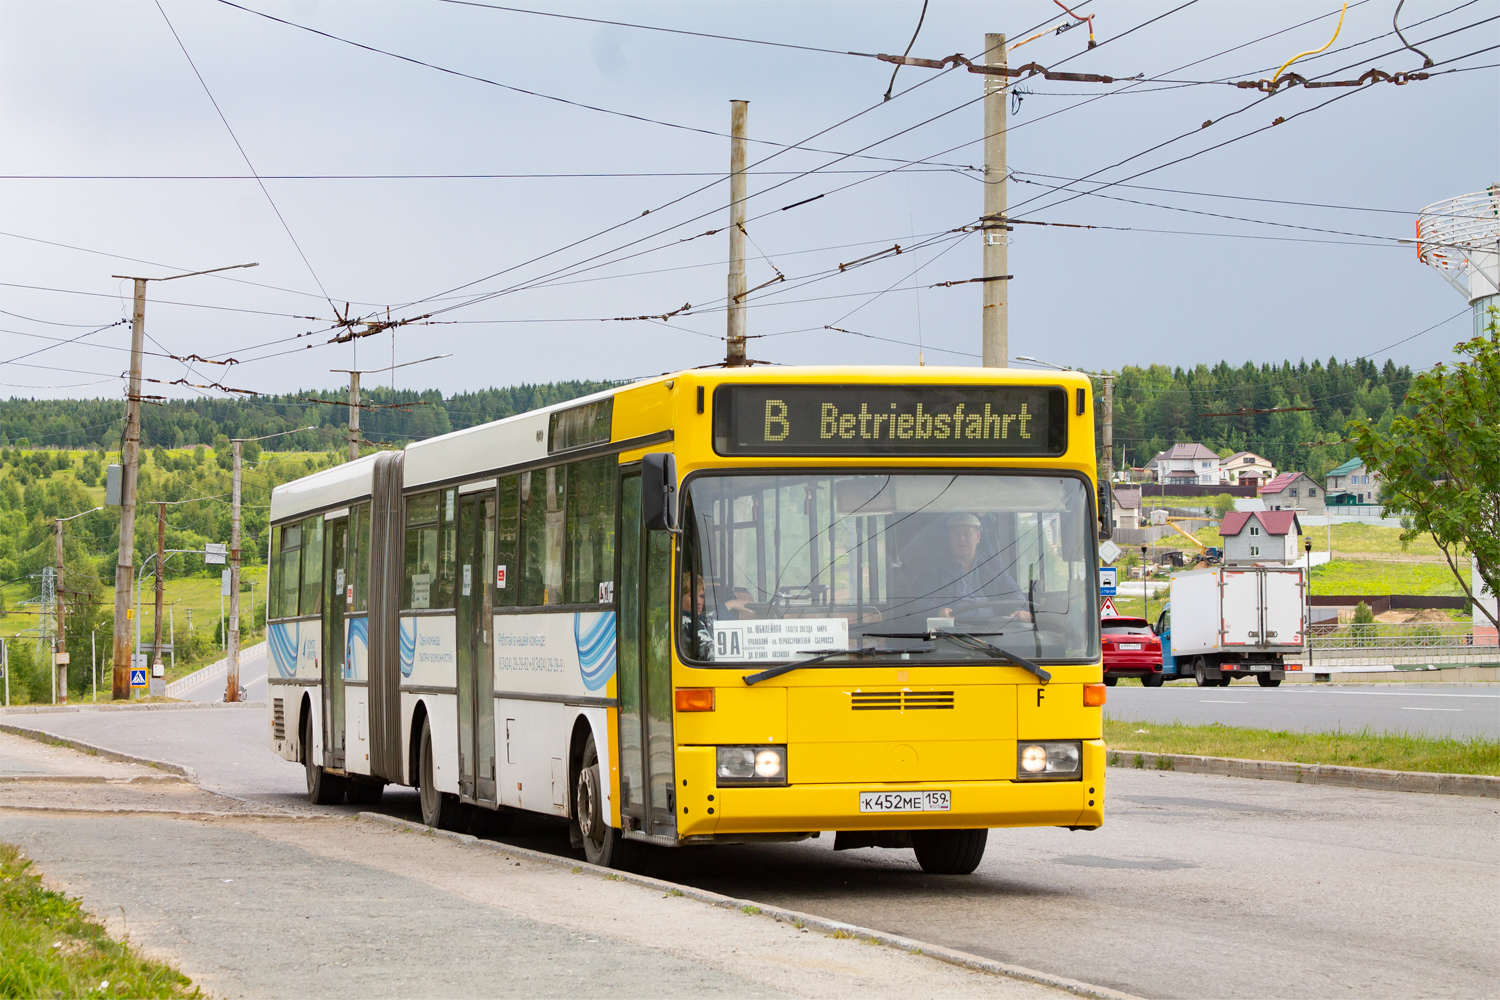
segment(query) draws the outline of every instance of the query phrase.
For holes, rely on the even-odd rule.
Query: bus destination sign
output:
[[[1061,456],[1066,447],[1067,393],[1059,387],[1021,386],[759,385],[722,385],[714,393],[715,451],[723,455],[945,455],[974,457]]]

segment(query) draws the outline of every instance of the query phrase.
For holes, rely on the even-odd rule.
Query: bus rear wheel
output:
[[[598,755],[594,738],[590,734],[584,746],[580,769],[575,783],[573,809],[582,839],[585,860],[592,864],[624,870],[638,871],[643,861],[643,845],[625,840],[621,832],[609,826],[603,794]]]
[[[342,777],[328,774],[324,768],[315,761],[313,749],[311,714],[304,714],[302,725],[302,754],[305,767],[308,796],[311,802],[318,805],[335,805],[343,802],[347,788],[347,783]]]
[[[430,720],[424,717],[419,746],[419,799],[423,823],[429,827],[453,830],[461,823],[462,804],[455,795],[438,791],[435,786],[435,765]]]
[[[925,873],[969,875],[978,867],[986,848],[988,829],[973,830],[940,830],[914,831],[911,836],[916,858]]]

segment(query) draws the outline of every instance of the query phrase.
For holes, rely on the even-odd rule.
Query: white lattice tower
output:
[[[1448,199],[1428,206],[1419,213],[1417,221],[1418,258],[1424,263],[1435,268],[1474,308],[1475,334],[1480,334],[1489,323],[1489,309],[1500,304],[1500,184],[1493,184],[1483,191]]]

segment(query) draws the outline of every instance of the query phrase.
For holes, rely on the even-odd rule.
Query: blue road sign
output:
[[[1110,566],[1106,566],[1099,569],[1100,589],[1101,596],[1112,597],[1117,595],[1117,568]]]
[[[140,669],[132,668],[130,672],[130,687],[135,688],[146,688],[148,685],[146,669]]]

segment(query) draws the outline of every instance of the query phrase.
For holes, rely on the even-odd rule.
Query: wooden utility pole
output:
[[[1008,247],[1006,146],[1007,76],[985,74],[983,78],[984,96],[984,214],[982,275],[992,280],[982,281],[982,366],[987,367],[1008,367],[1008,279]],[[987,66],[1007,66],[1006,35],[990,33],[985,36]]]
[[[126,422],[123,434],[120,506],[121,510],[115,585],[115,605],[113,629],[113,655],[112,699],[121,700],[130,698],[130,670],[133,647],[131,629],[131,593],[134,583],[133,555],[140,428],[140,392],[143,349],[146,278],[134,278],[134,295],[132,319],[130,369],[127,393]]]
[[[162,622],[164,594],[165,520],[165,502],[158,502],[158,525],[156,555],[155,601],[153,658],[151,678],[164,677],[164,671],[161,654],[162,640]]]
[[[734,99],[731,103],[731,152],[730,175],[731,220],[729,238],[729,269],[728,278],[726,367],[746,366],[745,311],[746,277],[744,259],[745,253],[746,145],[748,102]]]
[[[55,521],[55,541],[56,555],[55,588],[56,634],[53,660],[54,664],[54,702],[67,704],[67,671],[68,659],[65,629],[63,519],[59,518]]]
[[[230,552],[230,597],[229,628],[226,645],[227,677],[224,700],[231,703],[240,701],[239,677],[240,642],[239,637],[239,602],[241,553],[242,440],[233,440],[233,463]],[[351,409],[351,421],[357,420],[357,409]],[[357,375],[353,375],[352,385],[357,387]],[[351,438],[351,451],[357,447]],[[352,434],[358,434],[356,423]],[[351,391],[351,395],[357,392],[357,388]]]

